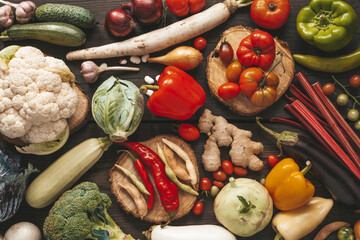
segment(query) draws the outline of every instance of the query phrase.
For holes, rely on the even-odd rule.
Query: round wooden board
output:
[[[121,207],[127,212],[132,214],[136,217],[140,218],[135,203],[125,190],[121,189],[117,183],[123,181],[132,181],[114,166],[110,171],[110,176],[111,190]],[[199,171],[195,154],[190,146],[180,138],[170,135],[160,135],[140,143],[150,148],[157,153],[157,143],[162,148],[164,144],[161,139],[165,138],[179,145],[189,156],[195,167],[198,179],[195,188],[198,192],[199,178]],[[156,223],[158,224],[169,220],[169,214],[164,209],[160,200],[159,195],[156,189],[151,172],[147,171],[155,189],[155,200],[153,208],[149,210],[147,214],[143,219],[143,220]],[[189,213],[193,206],[196,200],[196,196],[187,193],[178,188],[179,200],[180,205],[173,219],[178,219]],[[131,171],[139,179],[141,179],[131,159],[125,152],[118,159],[116,163]],[[185,165],[183,160],[175,154],[178,162],[185,169]]]
[[[231,99],[222,99],[217,93],[219,86],[227,82],[226,76],[225,75],[227,66],[221,61],[219,57],[215,57],[214,55],[218,50],[225,37],[226,41],[230,43],[234,51],[234,57],[233,61],[237,60],[236,51],[242,39],[248,36],[254,29],[238,26],[237,27],[233,27],[225,31],[222,35],[221,39],[214,50],[209,55],[207,59],[207,81],[212,94],[221,102],[223,103],[231,109],[241,115],[248,116],[255,115],[266,108],[253,106],[248,97],[241,93],[240,93],[238,97]],[[294,61],[292,57],[291,52],[286,43],[275,38],[276,52],[283,52],[283,62],[285,69],[285,74],[280,64],[273,70],[279,77],[280,81],[277,90],[277,100],[284,94],[290,85],[294,75]],[[281,58],[278,54],[273,62],[275,63]]]

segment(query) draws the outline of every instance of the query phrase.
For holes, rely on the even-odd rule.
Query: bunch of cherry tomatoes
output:
[[[279,83],[279,78],[272,70],[278,65],[276,64],[269,70],[273,63],[275,58],[275,43],[273,38],[269,33],[259,30],[255,30],[248,36],[243,39],[240,43],[236,53],[238,61],[232,62],[234,53],[232,46],[225,39],[221,44],[219,50],[219,56],[223,63],[227,65],[226,72],[226,78],[228,82],[221,85],[218,89],[218,94],[221,98],[228,99],[236,98],[240,93],[240,92],[249,97],[250,100],[253,105],[259,107],[267,107],[273,104],[277,98],[277,93],[276,89]],[[249,68],[243,69],[243,66]]]
[[[349,80],[348,84],[350,85],[346,86],[343,85],[334,78],[335,84],[334,83],[328,83],[323,86],[323,91],[325,95],[330,96],[334,94],[336,88],[335,85],[336,84],[340,86],[343,90],[346,93],[342,93],[337,96],[336,101],[339,106],[344,107],[348,105],[349,103],[349,98],[352,98],[353,102],[353,104],[351,108],[347,111],[347,117],[349,121],[355,122],[354,125],[355,129],[360,130],[359,110],[355,108],[357,104],[360,107],[359,96],[353,96],[350,92],[355,90],[359,88],[360,86],[360,75],[353,75]],[[348,90],[348,86],[350,87],[350,90]]]

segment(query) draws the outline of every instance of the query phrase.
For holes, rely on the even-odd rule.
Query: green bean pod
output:
[[[165,172],[166,174],[172,182],[176,184],[180,189],[190,194],[197,196],[199,195],[197,191],[196,191],[188,185],[185,184],[181,182],[177,179],[176,175],[172,169],[170,167],[167,162],[162,149],[161,149],[159,145],[158,146],[158,154],[161,160],[164,162],[165,166]]]
[[[298,63],[310,69],[323,72],[335,73],[339,73],[349,71],[356,68],[356,67],[360,66],[360,45],[356,50],[348,54],[334,57],[323,57],[310,55],[294,54],[293,55],[294,60]]]

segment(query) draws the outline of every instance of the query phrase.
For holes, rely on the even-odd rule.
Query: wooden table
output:
[[[216,115],[222,115],[230,122],[241,128],[253,131],[255,141],[261,141],[265,147],[265,151],[259,156],[265,161],[268,154],[279,154],[273,138],[262,131],[254,122],[254,117],[242,117],[232,112],[213,97],[210,93],[207,85],[205,72],[206,66],[206,58],[213,49],[219,40],[222,32],[231,27],[239,25],[258,27],[251,21],[249,7],[237,10],[225,23],[202,35],[208,43],[204,51],[204,60],[197,68],[188,72],[203,86],[207,96],[205,104],[187,123],[197,124],[200,115],[205,108],[209,108]],[[103,156],[78,182],[89,181],[95,182],[99,186],[101,191],[108,194],[114,202],[109,210],[110,214],[123,231],[131,234],[134,238],[145,239],[141,232],[148,229],[152,224],[135,218],[131,215],[125,213],[116,202],[110,191],[109,177],[108,172],[117,159],[117,147],[112,146]],[[110,43],[119,40],[108,35],[103,26],[105,16],[108,11],[120,6],[120,1],[108,0],[64,0],[58,2],[69,4],[75,4],[89,9],[95,14],[98,24],[91,30],[87,32],[88,38],[84,48]],[[81,61],[66,62],[76,76],[80,87],[85,91],[90,98],[101,82],[113,74],[124,79],[130,80],[138,86],[144,84],[144,76],[156,77],[165,67],[159,64],[140,64],[141,71],[137,73],[127,73],[109,72],[102,74],[97,83],[90,85],[85,83],[80,73],[80,67]],[[49,156],[22,156],[22,164],[32,163],[35,167],[42,171],[65,152],[86,139],[105,135],[91,117],[87,124],[77,132],[71,135],[65,146],[57,152]],[[269,33],[289,43],[292,53],[321,54],[321,52],[307,44],[300,38],[296,30],[296,16],[300,9],[310,2],[306,0],[291,0],[291,15],[285,26],[278,30]],[[160,134],[178,134],[173,131],[173,125],[181,122],[155,116],[147,108],[141,123],[137,131],[129,139],[133,141],[143,141]],[[41,209],[30,208],[24,200],[17,214],[9,220],[0,224],[0,232],[4,233],[7,228],[20,221],[29,221],[41,228],[51,206]],[[359,219],[360,215],[335,203],[333,208],[320,227],[319,227],[304,239],[313,239],[317,231],[326,224],[335,221],[347,221],[353,224]],[[205,212],[200,216],[196,216],[191,213],[181,219],[174,221],[173,225],[208,224],[217,224],[213,210],[213,199],[207,199],[205,203]],[[13,42],[20,45],[31,45],[37,47],[47,54],[58,58],[65,59],[65,54],[72,49],[34,41]],[[283,117],[291,117],[284,109],[286,101],[283,96],[278,102],[260,114],[266,121],[272,116]],[[319,81],[323,84],[329,81],[331,75],[310,70],[296,64],[296,72],[301,71],[312,82]],[[199,140],[190,143],[194,150],[198,160],[202,177],[211,175],[204,171],[201,161],[201,157],[206,136],[202,134]],[[269,224],[264,230],[248,239],[271,239],[276,235]],[[315,195],[330,198],[330,194],[319,182],[309,176],[309,178],[316,187]],[[353,40],[344,50],[337,54],[347,53],[355,49],[360,41],[360,30],[359,28]],[[247,176],[258,180],[266,176],[270,168],[265,162],[265,167],[259,172],[250,172]],[[359,74],[360,69],[358,68],[352,71],[335,75],[343,82],[347,81],[353,74]],[[131,34],[131,37],[154,28],[137,26]],[[284,125],[267,123],[270,127],[279,131],[284,129],[293,130],[298,130]],[[360,16],[360,0],[348,0],[347,2],[351,5]],[[105,62],[109,65],[118,65],[119,58],[114,59],[96,60],[98,64]],[[180,19],[168,11],[167,24],[171,23]],[[228,159],[228,149],[222,149],[222,160]],[[216,0],[208,0],[205,9],[220,1]],[[192,46],[194,39],[181,44]],[[35,0],[36,5],[43,4],[47,1]],[[169,48],[153,55],[165,54]],[[335,233],[328,239],[336,239]]]

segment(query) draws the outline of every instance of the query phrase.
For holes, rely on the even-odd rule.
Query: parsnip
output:
[[[218,3],[207,9],[182,20],[174,23],[164,28],[159,29],[119,42],[91,48],[69,52],[66,56],[67,60],[91,59],[108,58],[124,56],[141,55],[147,54],[165,49],[176,44],[186,41],[212,29],[224,22],[229,18],[231,13],[235,12],[239,8],[250,5],[253,0],[226,0],[222,3]]]

